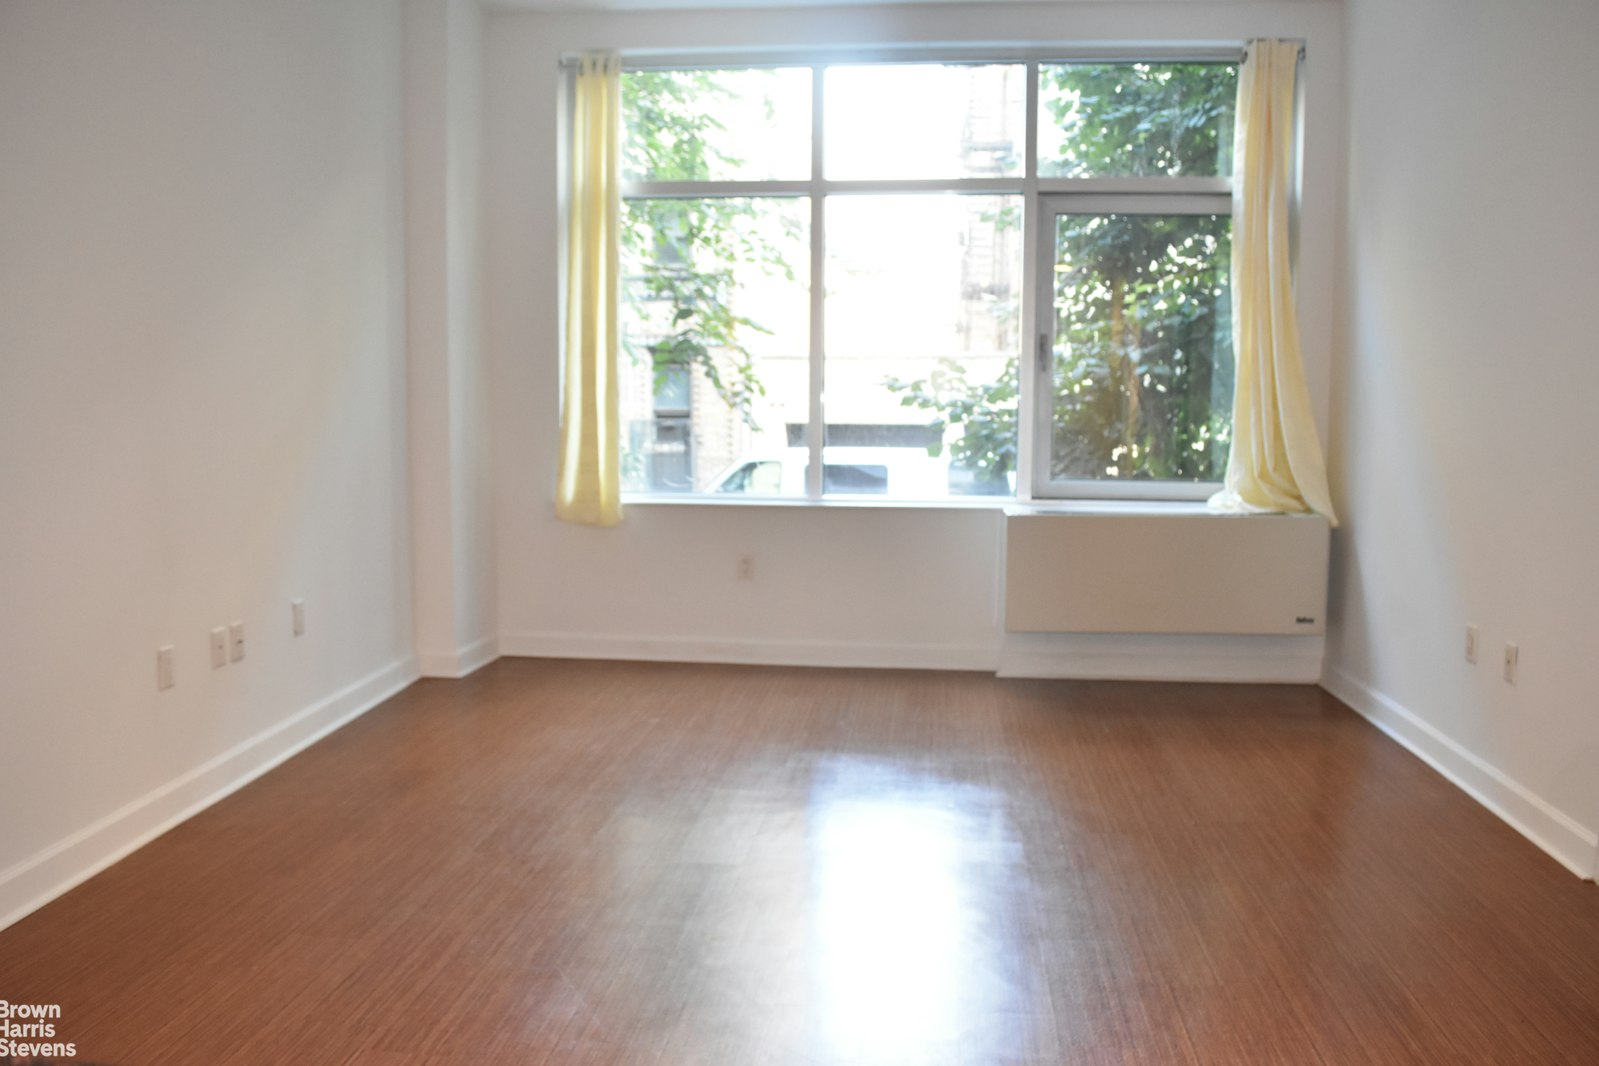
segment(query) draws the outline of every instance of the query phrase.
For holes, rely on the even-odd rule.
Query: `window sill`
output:
[[[1016,505],[1015,497],[981,497],[917,500],[838,496],[816,500],[805,498],[728,496],[685,494],[681,496],[622,494],[623,507],[651,507],[684,508],[700,507],[746,509],[750,508],[801,509],[934,510],[987,511],[1004,509]]]
[[[1004,509],[1007,516],[1024,516],[1058,514],[1155,515],[1189,515],[1222,514],[1209,510],[1206,499],[1170,500],[1148,499],[1107,499],[1073,498],[1026,501],[1017,501]]]
[[[818,509],[873,510],[1000,511],[1009,516],[1063,514],[1152,515],[1197,515],[1222,513],[1209,511],[1205,500],[1163,500],[1141,499],[1112,500],[1083,498],[1022,500],[1012,497],[979,497],[917,500],[911,499],[879,499],[860,497],[829,497],[818,500],[800,498],[693,495],[674,496],[623,494],[623,507],[774,509],[795,510]]]

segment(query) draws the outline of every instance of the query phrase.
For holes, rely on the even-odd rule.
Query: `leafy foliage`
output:
[[[1057,158],[1040,160],[1041,174],[1067,177],[1120,176],[1213,176],[1231,171],[1232,118],[1235,106],[1236,68],[1217,64],[1051,64],[1041,66],[1041,106],[1061,132]]]
[[[1227,382],[1226,337],[1227,220],[1209,215],[1062,215],[1058,222],[1055,282],[1056,350],[1051,474],[1056,477],[1209,480],[1219,478],[1230,428]]]
[[[1009,361],[999,378],[991,383],[971,381],[965,369],[955,359],[941,358],[929,377],[905,381],[891,376],[885,383],[891,391],[902,393],[901,404],[935,412],[940,416],[932,425],[941,433],[949,426],[960,426],[963,432],[949,444],[951,459],[954,466],[972,472],[974,494],[1004,495],[1011,491],[1007,475],[1015,469],[1018,437],[1018,373],[1016,360]],[[941,441],[929,449],[930,454],[941,455],[943,447]]]
[[[732,92],[715,71],[697,70],[628,71],[622,78],[622,99],[625,133],[622,163],[623,178],[632,181],[693,181],[710,179],[712,158],[707,143],[708,133],[725,128],[714,116],[718,103],[732,99]]]
[[[658,386],[680,368],[698,368],[723,402],[753,426],[752,401],[766,391],[743,339],[746,331],[767,332],[760,324],[735,311],[738,265],[756,264],[792,279],[793,273],[772,241],[760,203],[746,198],[658,199],[628,199],[622,214],[621,246],[627,299],[634,303],[649,331],[640,336],[629,330],[622,343],[634,361],[650,360]],[[629,72],[623,79],[623,112],[626,118],[622,170],[629,180],[686,181],[709,179],[715,166],[737,167],[739,160],[713,145],[713,133],[725,129],[716,117],[719,103],[734,99],[734,92],[716,70]]]

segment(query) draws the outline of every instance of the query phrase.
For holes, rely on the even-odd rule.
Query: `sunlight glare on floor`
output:
[[[1005,1010],[1009,990],[1003,977],[1014,951],[996,933],[1006,925],[994,910],[1002,904],[990,865],[998,802],[991,790],[907,773],[901,768],[864,759],[836,760],[818,775],[810,806],[813,891],[814,959],[820,1042],[826,1055],[861,1064],[922,1063],[944,1059],[972,1027],[986,1025]]]

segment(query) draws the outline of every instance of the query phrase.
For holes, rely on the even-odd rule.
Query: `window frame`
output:
[[[1042,193],[1035,219],[1037,257],[1034,262],[1034,305],[1040,312],[1035,336],[1032,375],[1036,395],[1050,395],[1054,382],[1054,315],[1046,310],[1053,307],[1054,234],[1058,217],[1070,214],[1098,215],[1103,214],[1181,216],[1232,216],[1230,192],[1176,192],[1092,193]],[[1052,478],[1053,403],[1039,401],[1032,412],[1034,446],[1032,499],[1175,500],[1205,500],[1222,486],[1220,481],[1065,478]]]
[[[1232,215],[1232,180],[1229,176],[1039,177],[1039,67],[1064,63],[1149,64],[1188,63],[1242,64],[1244,42],[1210,48],[1172,48],[1153,45],[1131,48],[844,50],[823,54],[623,56],[623,72],[808,67],[811,71],[811,167],[806,179],[691,181],[621,181],[620,199],[775,197],[806,199],[809,205],[809,300],[807,457],[805,494],[799,497],[638,491],[623,492],[628,502],[893,505],[1006,506],[1032,501],[1079,500],[1194,501],[1209,497],[1221,483],[1144,479],[1050,479],[1053,403],[1039,401],[1053,390],[1053,326],[1051,280],[1054,218],[1063,213],[1183,214]],[[1020,325],[1017,465],[1015,495],[895,499],[829,494],[824,491],[826,202],[832,194],[1010,194],[1021,197],[1023,238]],[[830,179],[825,176],[825,69],[850,65],[1021,65],[1025,68],[1024,159],[1020,176],[935,179]]]

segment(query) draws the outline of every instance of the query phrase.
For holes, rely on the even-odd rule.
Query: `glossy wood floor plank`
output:
[[[1576,879],[1323,692],[1309,688],[1002,681],[982,675],[503,660],[462,682],[423,682],[0,935],[0,999],[62,1004],[61,1034],[94,1062],[391,1066],[445,1063],[860,1066],[1027,1063],[1122,1064],[1599,1063],[1599,889]]]

